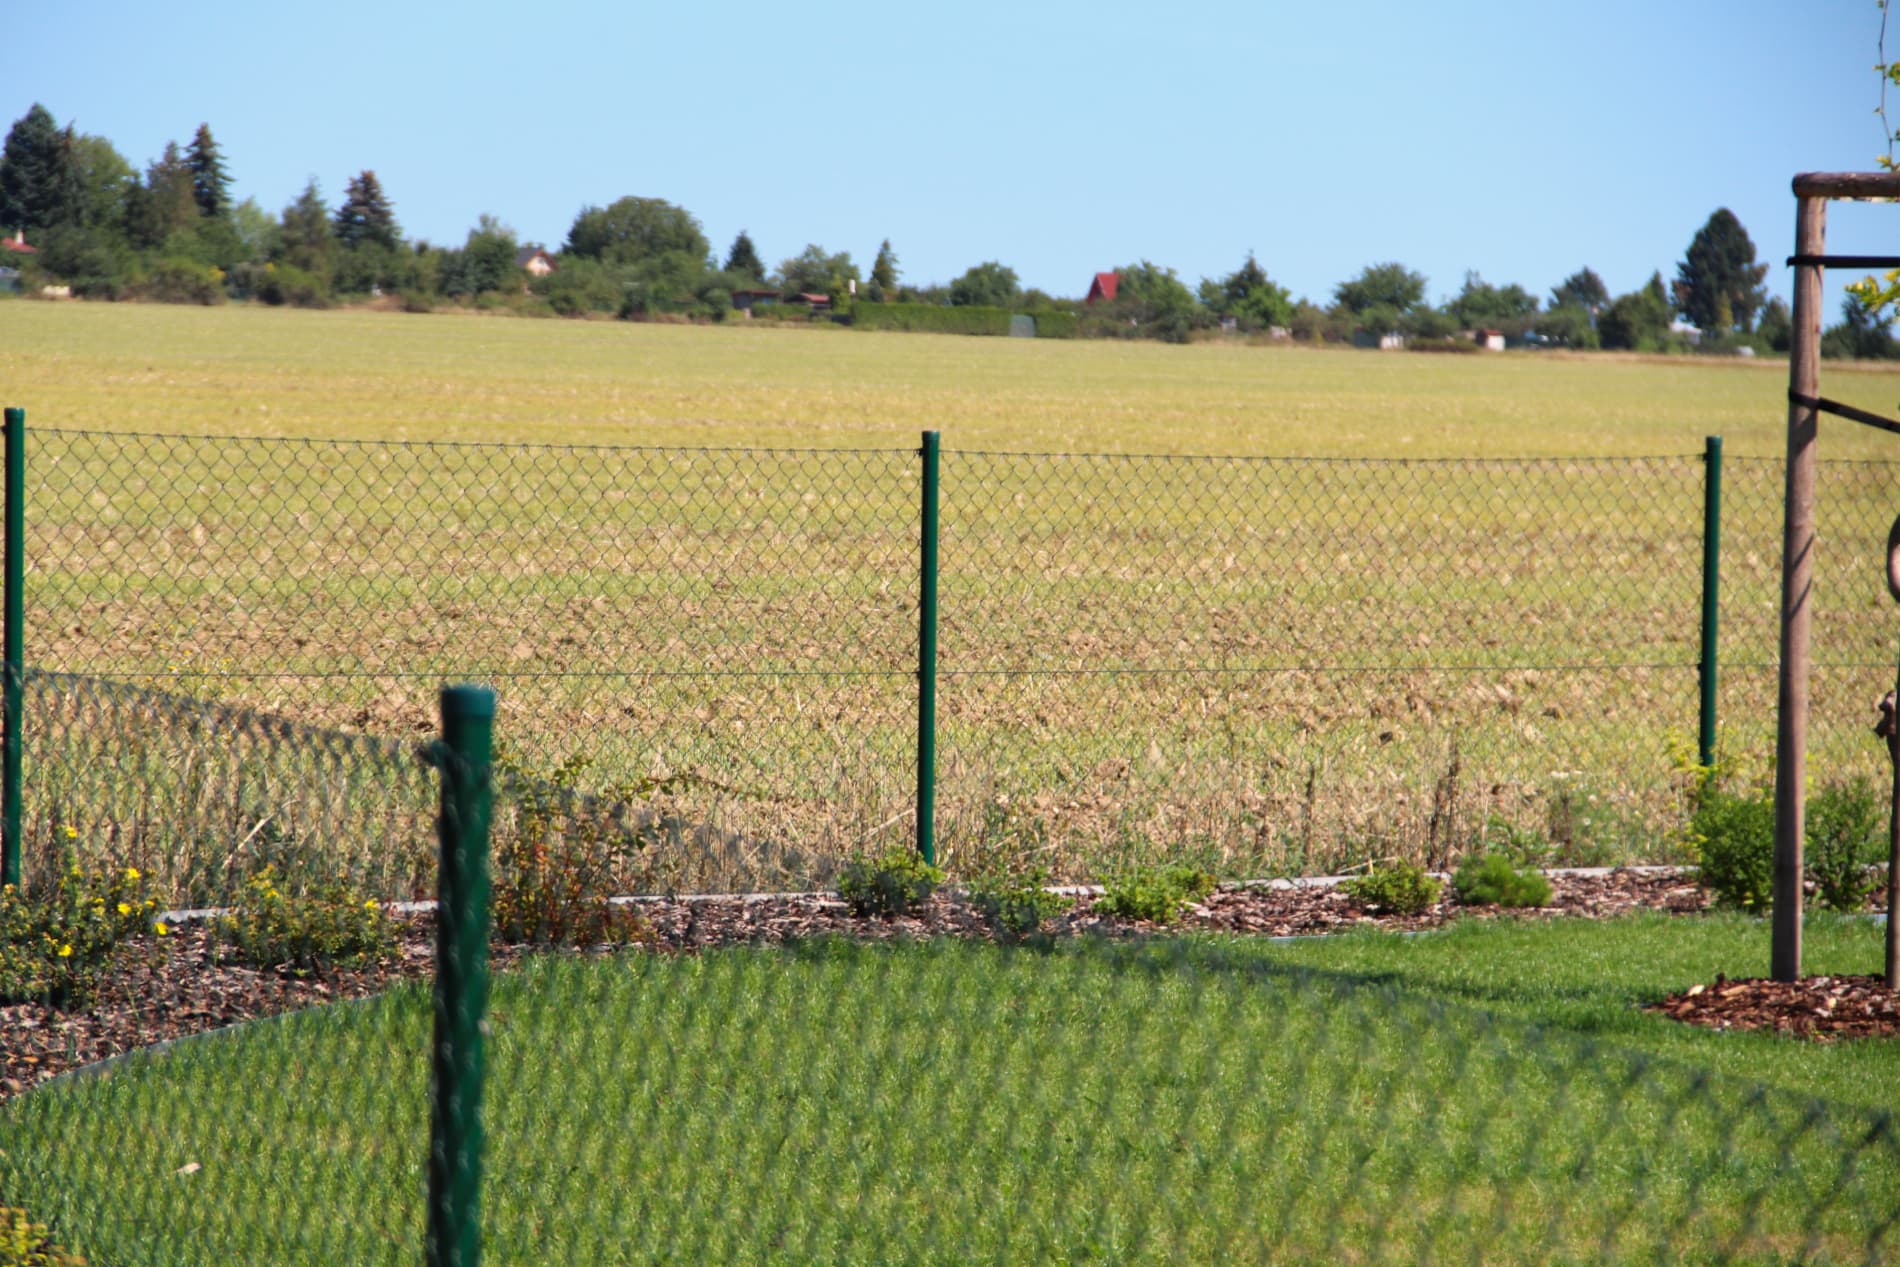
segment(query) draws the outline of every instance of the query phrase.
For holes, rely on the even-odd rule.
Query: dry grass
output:
[[[1136,858],[1191,854],[1226,874],[1326,870],[1390,853],[1439,860],[1506,822],[1571,862],[1669,856],[1682,785],[1668,752],[1694,731],[1702,433],[1725,431],[1731,455],[1775,452],[1785,381],[1774,367],[1516,356],[1443,358],[1270,349],[1049,343],[807,331],[0,303],[0,347],[36,430],[31,452],[29,662],[263,709],[311,726],[411,738],[431,728],[435,685],[454,676],[498,684],[504,734],[530,767],[589,754],[593,787],[664,785],[652,806],[684,864],[628,876],[629,883],[684,887],[817,882],[838,857],[912,832],[917,429],[946,432],[942,633],[940,841],[952,866],[1037,861],[1072,879]],[[1894,487],[1889,466],[1833,465],[1823,481],[1816,775],[1876,768],[1861,718],[1891,675],[1892,613],[1876,568]],[[1772,713],[1779,463],[1733,458],[1728,477],[1723,699],[1727,746],[1762,765]],[[236,800],[188,845],[133,845],[115,828],[100,846],[165,867],[176,893],[215,893],[261,814]],[[877,452],[824,453],[157,440],[123,431],[881,447]],[[428,866],[425,818],[376,843],[338,840],[363,880],[400,896]],[[1354,454],[1319,462],[1026,457],[967,452],[1064,448]],[[135,754],[59,758],[139,776],[178,795],[195,756]],[[1877,406],[1895,375],[1831,376],[1828,392]],[[1498,452],[1672,454],[1658,459],[1498,461]],[[78,802],[36,816],[44,831],[112,816]],[[1879,438],[1830,431],[1831,453],[1886,454]],[[1467,460],[1389,463],[1424,450]]]

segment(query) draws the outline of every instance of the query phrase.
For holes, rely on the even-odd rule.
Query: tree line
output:
[[[901,303],[1072,314],[1078,334],[1184,342],[1214,328],[1324,342],[1379,341],[1392,334],[1424,347],[1468,345],[1467,332],[1495,331],[1511,342],[1538,346],[1639,350],[1786,351],[1791,337],[1789,311],[1779,298],[1766,298],[1753,242],[1731,211],[1719,208],[1695,234],[1668,285],[1659,271],[1634,292],[1613,296],[1594,269],[1581,268],[1542,297],[1515,283],[1496,285],[1469,271],[1458,293],[1435,304],[1426,301],[1427,278],[1395,261],[1373,264],[1335,287],[1327,302],[1294,297],[1249,254],[1234,271],[1191,288],[1174,270],[1142,259],[1115,269],[1115,295],[1093,303],[1022,287],[1016,271],[998,261],[981,261],[947,284],[906,284],[890,240],[881,242],[867,273],[846,253],[813,244],[769,268],[745,230],[720,255],[692,213],[663,199],[631,196],[579,210],[544,276],[523,271],[522,255],[541,248],[484,214],[457,247],[404,238],[390,197],[371,169],[349,176],[334,207],[315,179],[274,215],[250,199],[232,202],[229,164],[206,123],[138,171],[105,138],[79,133],[36,104],[11,126],[0,152],[0,231],[23,236],[34,252],[8,252],[28,290],[56,283],[83,297],[213,303],[232,299],[315,307],[385,295],[417,311],[449,303],[566,315],[609,314],[630,319],[726,319],[742,301],[764,314],[804,315],[807,296],[823,296],[831,316],[848,316],[854,304]],[[1866,297],[1851,292],[1823,344],[1829,356],[1900,357],[1888,323]]]

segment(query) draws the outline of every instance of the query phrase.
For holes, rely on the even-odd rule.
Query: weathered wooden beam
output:
[[[1900,171],[1881,172],[1833,173],[1818,172],[1800,173],[1793,178],[1793,192],[1799,198],[1842,199],[1900,199]]]
[[[1791,982],[1801,977],[1805,806],[1804,803],[1809,700],[1811,605],[1813,562],[1821,297],[1821,269],[1809,267],[1797,271],[1793,305],[1785,498],[1775,813],[1771,974],[1776,981]],[[1801,196],[1797,205],[1796,254],[1819,255],[1825,251],[1826,196]]]

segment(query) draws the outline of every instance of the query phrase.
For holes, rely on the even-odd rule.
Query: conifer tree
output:
[[[230,180],[221,153],[206,124],[201,123],[186,153],[186,165],[191,173],[193,196],[201,216],[211,219],[223,218],[230,210],[229,186]]]
[[[871,298],[882,303],[897,291],[898,261],[889,239],[884,239],[881,244],[870,273]]]
[[[734,239],[725,261],[724,270],[757,281],[764,280],[765,269],[747,232],[742,229]]]
[[[24,230],[31,234],[68,221],[73,216],[74,181],[69,148],[49,111],[36,103],[10,128],[0,153],[0,230]]]
[[[399,245],[400,236],[393,210],[373,170],[365,170],[349,181],[343,201],[335,212],[334,231],[337,241],[346,249],[354,249],[367,243],[380,245],[393,250]]]

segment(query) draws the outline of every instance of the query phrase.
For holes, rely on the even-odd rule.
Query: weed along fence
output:
[[[431,815],[390,818],[388,847],[440,859],[434,980],[144,1050],[0,1101],[0,1205],[26,1209],[64,1245],[98,1264],[573,1264],[1515,1262],[1888,1262],[1900,1197],[1900,1141],[1889,1113],[1798,1094],[1382,983],[1376,975],[1304,968],[1259,943],[1201,939],[1069,940],[1038,950],[969,941],[731,947],[696,954],[539,954],[490,975],[490,858],[502,859],[527,818],[594,840],[616,834],[624,807],[514,775],[495,762],[494,695],[477,687],[444,689],[440,737],[414,745],[306,736],[259,716],[208,708],[201,723],[288,768],[320,768],[310,805],[419,781]],[[252,889],[233,922],[255,930],[275,900]],[[495,875],[493,918],[506,919],[506,883]]]
[[[1440,862],[1491,832],[1548,842],[1549,860],[1580,863],[1667,856],[1688,764],[1717,736],[1729,759],[1765,775],[1772,750],[1781,462],[1696,454],[1642,459],[1318,460],[1008,453],[925,450],[733,450],[374,443],[28,430],[16,414],[13,532],[22,786],[13,833],[29,881],[76,855],[140,867],[175,904],[220,903],[267,865],[295,884],[341,878],[397,899],[427,893],[434,860],[393,822],[429,813],[412,779],[335,797],[347,778],[322,756],[350,736],[403,744],[433,731],[433,692],[446,680],[477,680],[499,693],[502,769],[621,806],[628,825],[606,864],[623,892],[818,888],[848,854],[916,840],[954,872],[1015,860],[1078,878],[1141,859],[1187,858],[1229,876],[1325,871],[1391,854]],[[1900,465],[1837,462],[1821,466],[1813,764],[1828,774],[1881,770],[1871,722],[1899,637],[1879,566]],[[203,722],[202,703],[324,740],[262,749]]]

